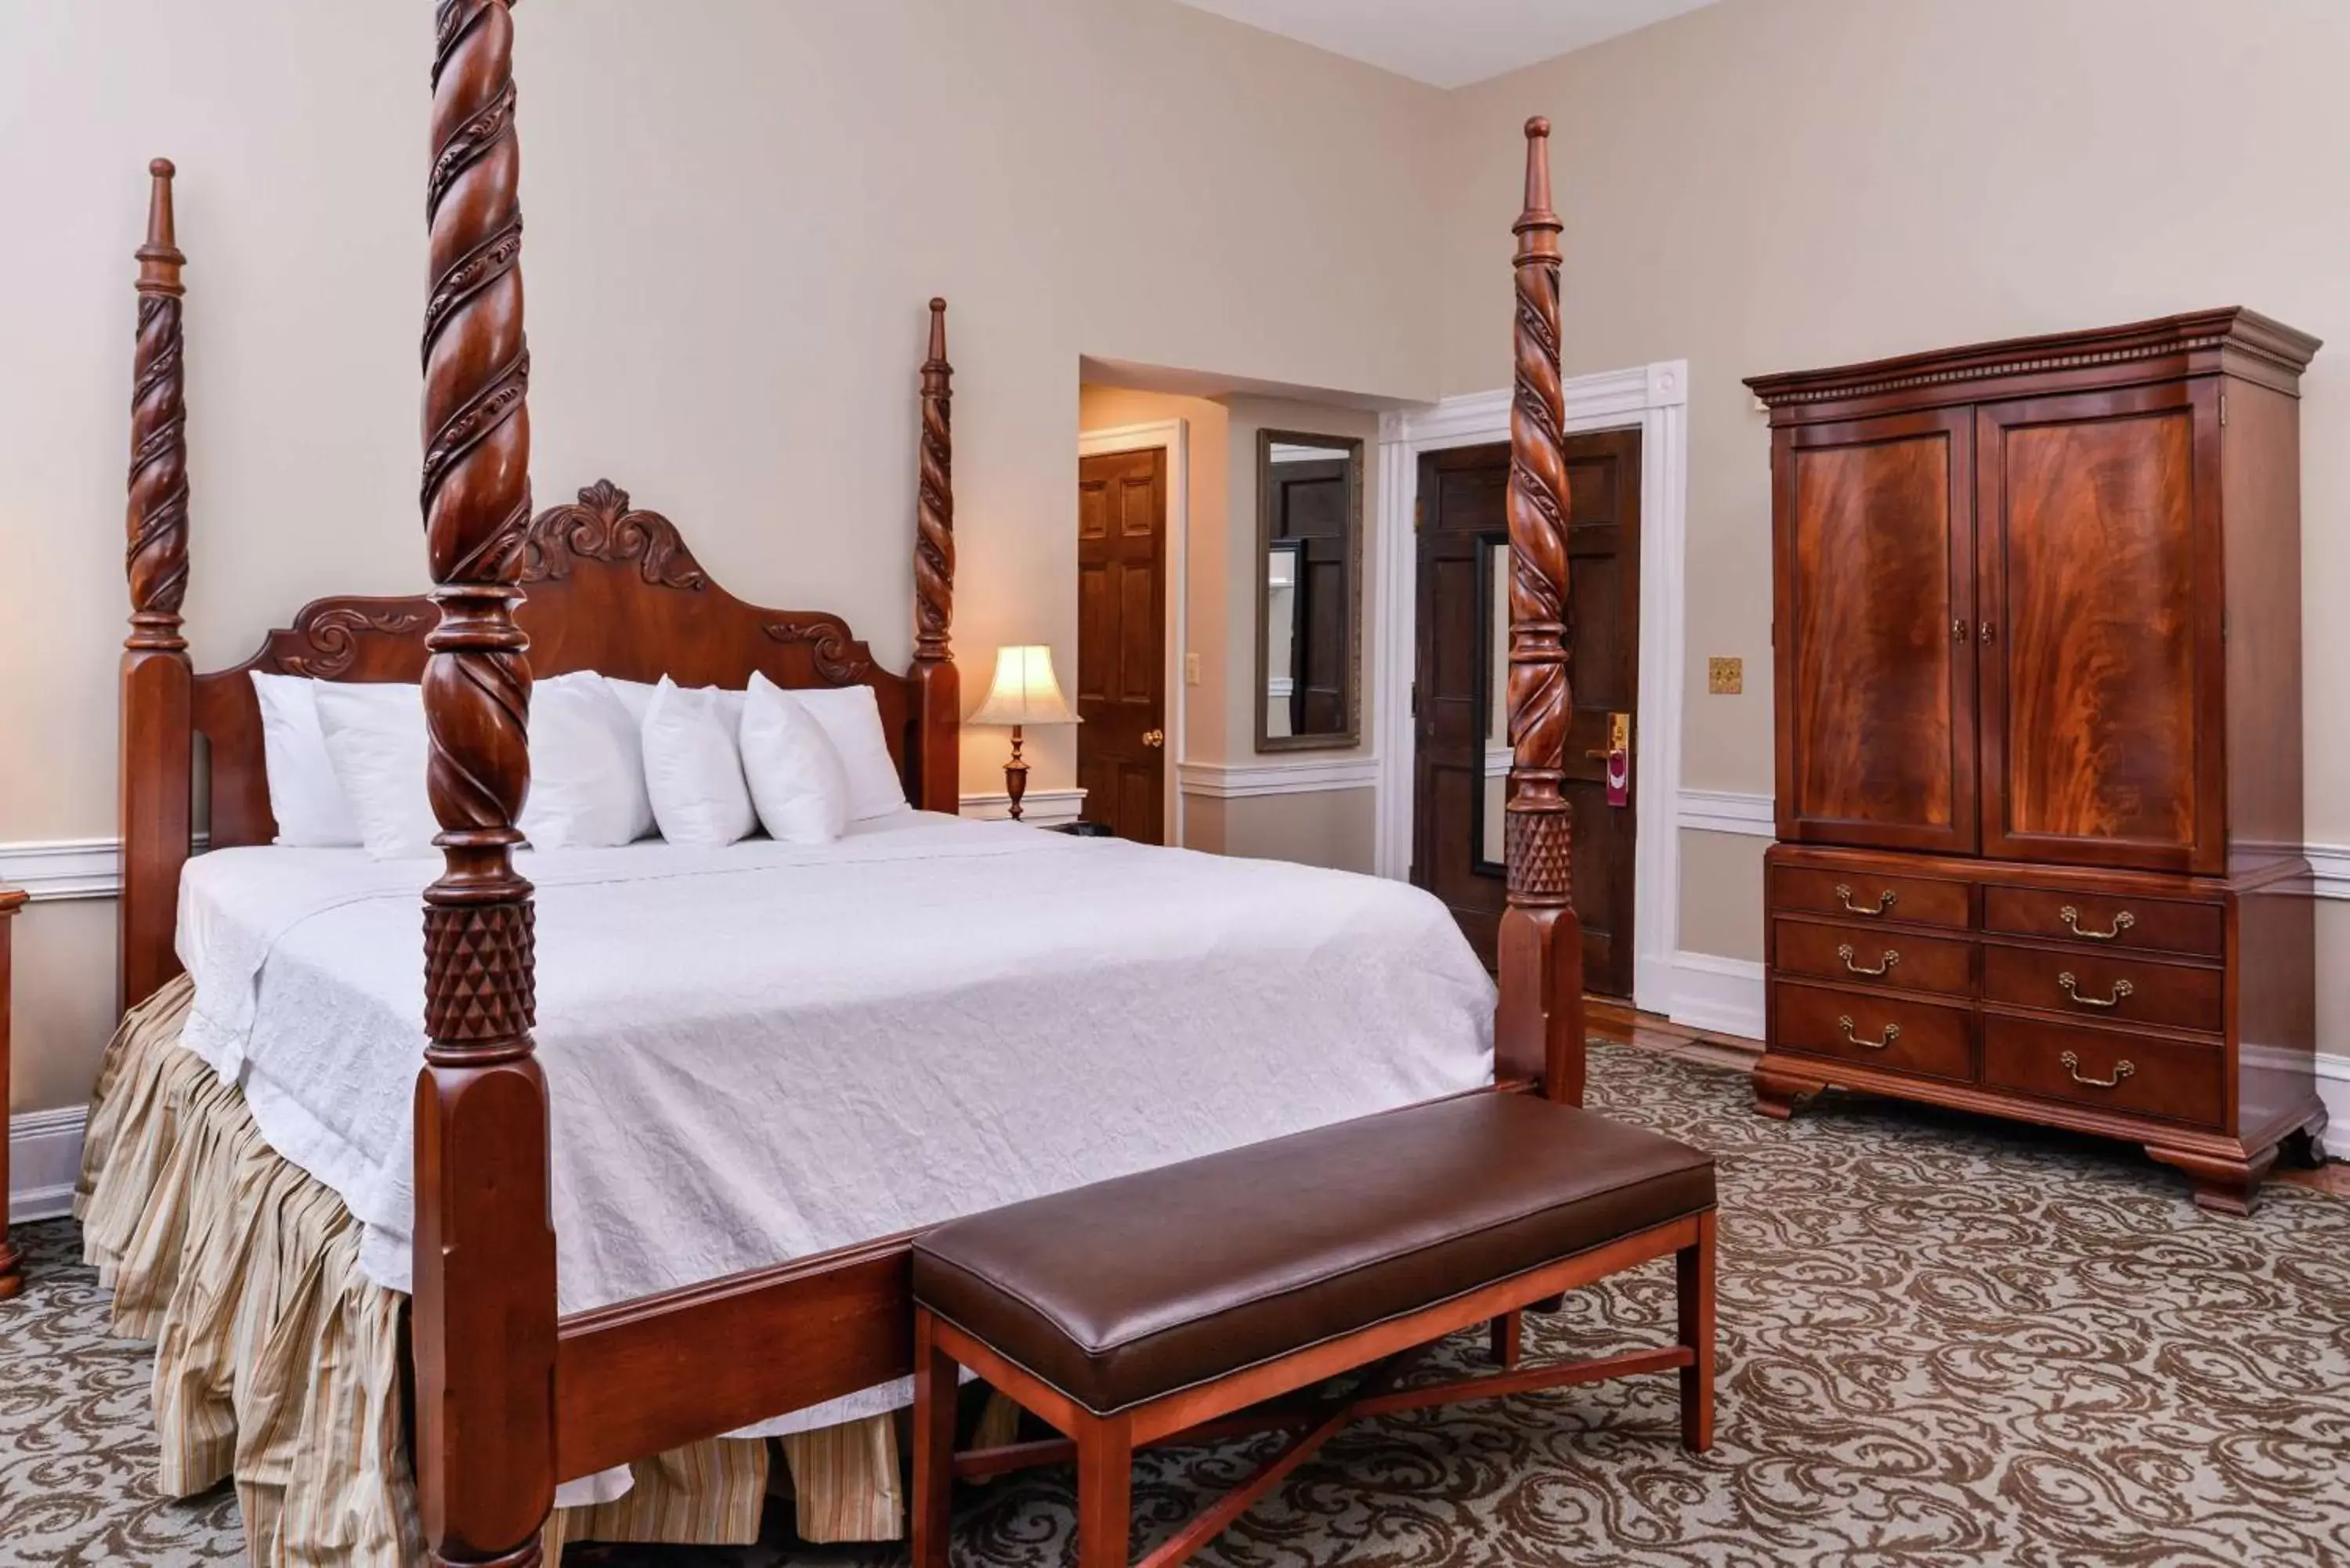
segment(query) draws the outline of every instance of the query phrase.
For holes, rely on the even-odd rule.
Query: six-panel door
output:
[[[2218,391],[2209,380],[1988,404],[1975,408],[1978,512],[1982,852],[1990,857],[2178,871],[2222,872],[2220,571],[2217,517]]]
[[[1773,461],[1780,515],[1788,521],[1777,536],[1776,694],[1783,742],[1778,749],[1777,828],[1782,840],[1954,853],[1972,852],[1978,836],[1975,711],[1972,412],[1963,409],[1787,429],[1779,433]]]

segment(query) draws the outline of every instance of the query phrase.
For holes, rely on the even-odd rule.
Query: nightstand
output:
[[[27,894],[18,889],[0,888],[0,1301],[16,1296],[23,1285],[19,1253],[8,1241],[6,1202],[9,1190],[7,1115],[10,1055],[10,938],[14,915],[26,901]]]

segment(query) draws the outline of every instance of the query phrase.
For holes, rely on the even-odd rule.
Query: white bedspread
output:
[[[1408,885],[1276,862],[1225,858],[906,812],[821,848],[754,841],[714,851],[646,845],[519,857],[537,895],[538,1053],[550,1089],[560,1306],[573,1313],[1490,1082],[1492,987],[1440,903]],[[411,1102],[422,1044],[420,895],[438,860],[369,863],[359,850],[229,849],[194,858],[182,877],[178,949],[198,986],[184,1044],[243,1088],[272,1147],[333,1189],[365,1227],[361,1265],[387,1288],[410,1288]],[[879,1389],[755,1429],[800,1429],[903,1404],[902,1389]]]

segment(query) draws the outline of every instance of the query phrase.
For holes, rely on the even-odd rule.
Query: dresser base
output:
[[[1752,1070],[1756,1111],[1783,1120],[1806,1098],[1833,1086],[2127,1141],[2187,1176],[2199,1208],[2242,1215],[2282,1154],[2313,1148],[2326,1122],[2314,1077],[2314,919],[2305,863],[2281,859],[2227,878],[1783,845],[1770,851],[1766,1052]]]

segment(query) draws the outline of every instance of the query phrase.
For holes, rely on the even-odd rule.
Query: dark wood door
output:
[[[1080,458],[1078,566],[1079,639],[1076,677],[1078,783],[1086,791],[1085,815],[1130,841],[1156,845],[1164,842],[1165,765],[1165,451],[1157,448]]]
[[[1974,616],[1972,414],[1963,409],[1781,430],[1773,442],[1773,483],[1779,489],[1775,624],[1779,836],[1785,840],[1959,853],[1972,852],[1977,843]]]
[[[1506,711],[1507,590],[1506,443],[1427,453],[1421,460],[1419,498],[1414,880],[1444,899],[1489,967],[1505,891],[1502,819],[1509,755]],[[1607,804],[1606,755],[1614,715],[1632,722],[1638,684],[1640,447],[1637,431],[1571,435],[1565,442],[1570,496],[1569,667],[1575,706],[1567,740],[1564,792],[1574,811],[1573,897],[1584,929],[1586,987],[1596,993],[1629,997],[1633,982],[1638,777],[1629,780],[1625,805]]]
[[[1979,479],[1983,849],[1989,856],[2182,871],[2223,869],[2219,700],[2220,659],[2217,400],[2210,385],[2178,384],[1983,405],[1975,411]],[[2199,724],[2199,701],[2215,704]]]

